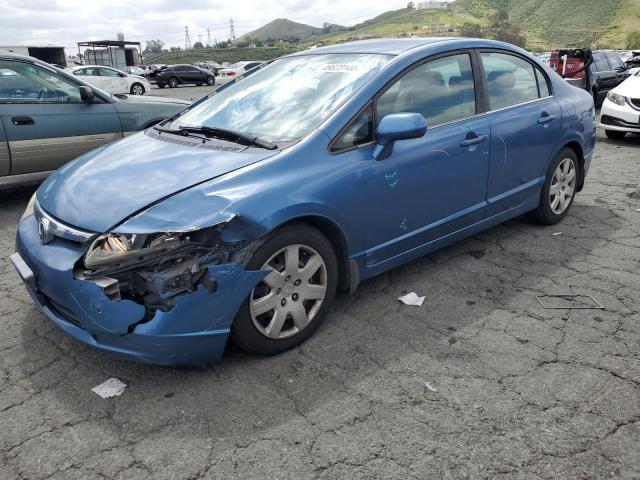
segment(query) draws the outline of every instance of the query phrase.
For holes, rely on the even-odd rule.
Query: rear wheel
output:
[[[234,341],[245,350],[254,354],[271,355],[287,350],[305,341],[315,332],[330,308],[336,293],[338,272],[336,256],[330,243],[318,230],[304,225],[292,225],[280,229],[256,251],[246,267],[249,270],[268,270],[269,274],[252,291],[239,310],[231,330]]]
[[[178,85],[178,80],[176,77],[172,77],[168,79],[168,84],[170,88],[176,88]]]
[[[207,85],[212,86],[215,84],[215,77],[211,76],[208,76],[206,82],[207,80]]]
[[[573,202],[576,192],[578,176],[578,163],[576,154],[571,148],[564,148],[555,158],[551,163],[547,174],[547,178],[543,187],[541,195],[540,204],[530,215],[533,221],[540,224],[547,225],[558,224],[566,215]]]
[[[622,139],[626,136],[626,132],[623,131],[605,130],[605,134],[608,138],[613,139]]]

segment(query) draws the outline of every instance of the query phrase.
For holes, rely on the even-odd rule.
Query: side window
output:
[[[86,76],[100,76],[100,74],[98,68],[84,68],[74,72],[75,75]]]
[[[601,72],[606,72],[611,70],[611,68],[605,56],[601,53],[597,53],[593,55],[594,62],[598,71]]]
[[[100,68],[99,71],[100,71],[100,75],[106,77],[117,77],[119,73],[114,70],[106,68]]]
[[[370,106],[364,111],[354,120],[351,123],[346,130],[332,146],[331,151],[334,152],[355,147],[361,145],[366,144],[373,141],[373,124],[372,107]]]
[[[46,69],[28,63],[0,60],[0,103],[82,103],[78,87]]]
[[[539,95],[541,99],[545,97],[550,96],[550,92],[546,77],[538,68],[535,68],[538,83]]]
[[[615,70],[623,69],[625,65],[619,57],[618,55],[611,53],[606,55],[608,56],[607,57],[611,66]]]
[[[188,69],[188,67],[182,66],[175,66],[177,67],[173,67],[173,70],[177,72],[181,72],[189,70]]]
[[[468,54],[458,54],[430,61],[413,69],[398,80],[378,99],[376,121],[380,122],[384,116],[394,113],[409,112],[422,114],[430,127],[436,125],[445,123],[472,116],[476,113],[474,84],[470,58]]]
[[[490,110],[496,110],[538,99],[538,88],[533,65],[524,59],[508,54],[489,52],[481,52],[480,54],[485,72],[489,98]]]

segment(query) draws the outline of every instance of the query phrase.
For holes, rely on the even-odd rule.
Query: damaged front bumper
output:
[[[43,246],[38,237],[36,218],[32,215],[21,219],[16,242],[16,253],[11,258],[36,304],[43,313],[66,332],[84,343],[131,359],[165,365],[197,365],[221,360],[235,315],[250,292],[267,274],[263,271],[247,271],[237,264],[222,264],[207,266],[209,277],[215,280],[216,287],[213,292],[201,285],[192,293],[179,296],[171,309],[167,311],[155,310],[150,319],[145,305],[125,299],[114,302],[96,282],[74,278],[74,267],[86,250],[83,245],[58,238]]]

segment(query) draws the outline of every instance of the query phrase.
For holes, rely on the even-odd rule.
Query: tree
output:
[[[479,25],[466,23],[461,27],[460,34],[462,37],[473,38],[482,38],[483,36],[482,28]]]
[[[155,54],[162,53],[163,48],[165,44],[164,42],[158,39],[154,40],[147,40],[146,42],[146,46],[143,52],[143,54]]]
[[[194,49],[202,49],[204,48],[204,44],[203,46],[202,42],[198,41],[199,42],[195,42],[193,46]]]
[[[513,25],[509,23],[507,14],[503,11],[501,11],[493,17],[490,27],[490,31],[492,35],[493,39],[513,44],[524,48],[526,44],[526,39],[519,27]]]
[[[415,7],[415,3],[411,1],[410,3],[409,1],[406,8],[410,10],[413,10]]]
[[[635,31],[633,32],[629,32],[626,37],[626,48],[631,49],[640,49],[640,31]]]

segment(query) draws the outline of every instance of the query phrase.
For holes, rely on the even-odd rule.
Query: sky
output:
[[[319,27],[325,22],[349,26],[389,10],[406,7],[408,0],[240,0],[233,1],[211,0],[44,0],[2,0],[2,14],[0,18],[0,45],[52,44],[66,46],[68,54],[77,52],[76,41],[115,39],[118,32],[125,33],[125,40],[140,41],[145,47],[145,40],[156,39],[163,40],[167,46],[184,46],[185,26],[189,27],[190,37],[192,44],[199,40],[207,44],[207,28],[210,28],[212,43],[217,36],[218,40],[229,38],[229,19],[233,18],[236,36],[247,33],[277,18],[285,18]]]

